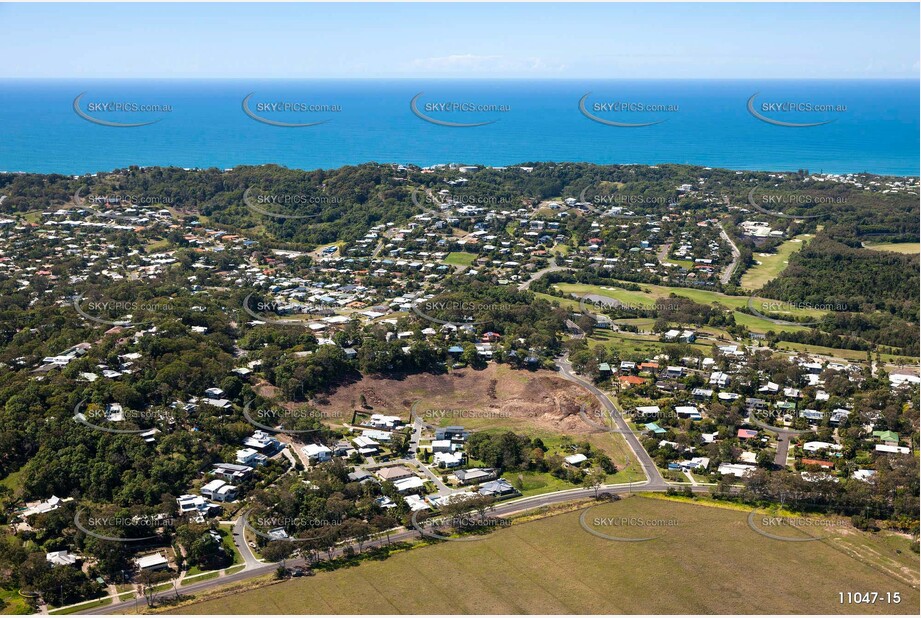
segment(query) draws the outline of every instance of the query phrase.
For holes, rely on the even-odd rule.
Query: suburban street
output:
[[[619,430],[642,468],[647,478],[646,491],[652,491],[663,490],[667,488],[667,484],[652,459],[645,450],[637,437],[623,418],[621,412],[605,393],[589,382],[577,376],[573,370],[571,365],[567,359],[561,359],[557,361],[560,375],[566,379],[582,386],[591,392],[600,401]]]
[[[495,517],[506,517],[541,507],[590,498],[601,492],[613,494],[628,494],[636,491],[653,492],[665,492],[669,486],[633,431],[629,427],[614,402],[602,391],[589,382],[576,375],[567,359],[559,359],[558,364],[561,377],[584,387],[599,400],[619,431],[624,437],[630,449],[642,468],[647,480],[642,482],[600,486],[596,489],[577,488],[505,501],[494,506],[489,514]],[[245,539],[242,516],[234,522],[233,539],[244,560],[245,568],[239,572],[180,587],[181,594],[189,595],[217,587],[272,573],[279,564],[260,562],[247,545]],[[136,603],[135,599],[74,613],[83,614],[106,614],[129,613]],[[390,542],[400,542],[420,536],[420,532],[402,527],[394,529],[390,536]],[[419,467],[438,488],[438,495],[445,495],[451,491],[436,475],[420,464]],[[422,419],[414,418],[413,444],[417,444],[423,425]],[[307,566],[308,562],[304,559],[286,560],[287,566]],[[386,543],[386,539],[377,539],[364,544],[365,548],[378,547]],[[415,460],[402,459],[386,463],[388,466],[402,463],[416,465]],[[708,492],[710,487],[702,485],[689,487],[693,492]],[[155,597],[170,597],[176,593],[170,589],[159,593]],[[348,546],[343,546],[333,552],[334,557],[341,556]]]
[[[522,291],[528,289],[531,283],[541,278],[545,274],[552,272],[555,272],[568,269],[568,267],[553,264],[543,268],[532,273],[528,279],[519,284],[518,289]]]
[[[782,467],[786,467],[788,450],[790,445],[790,437],[804,433],[804,430],[799,430],[779,428],[768,424],[754,417],[754,415],[750,415],[749,419],[751,423],[765,430],[777,434],[777,449],[774,461],[775,465]]]
[[[496,505],[488,514],[492,517],[506,517],[539,508],[581,499],[592,498],[596,493],[595,489],[576,488],[552,493],[506,501]],[[181,594],[190,595],[209,589],[234,583],[251,578],[267,575],[275,571],[280,563],[258,563],[260,566],[250,566],[236,573],[185,586],[179,588]],[[596,492],[621,495],[633,493],[637,491],[650,492],[663,492],[668,488],[663,479],[661,486],[649,482],[600,486]],[[132,599],[111,605],[75,612],[77,614],[113,614],[132,613],[136,600]],[[393,543],[421,537],[421,532],[398,527],[390,536],[390,542]],[[387,544],[387,539],[383,538],[364,543],[365,550],[378,547]],[[306,559],[286,560],[287,567],[310,566]],[[175,595],[174,589],[170,588],[154,595],[154,599],[171,597]],[[708,492],[710,488],[706,486],[690,487],[693,492]],[[333,557],[340,557],[348,546],[343,546],[333,552]]]

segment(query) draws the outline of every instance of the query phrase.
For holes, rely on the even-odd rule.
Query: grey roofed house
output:
[[[484,483],[480,486],[478,493],[484,496],[505,496],[519,493],[505,478],[500,478],[495,480]]]
[[[464,470],[459,470],[455,472],[455,476],[462,484],[471,484],[483,482],[491,480],[496,477],[496,470],[491,468],[471,468]]]
[[[212,473],[216,476],[220,477],[228,481],[245,479],[253,472],[253,467],[244,465],[228,463],[219,463],[213,465]]]
[[[805,418],[812,421],[820,421],[824,418],[824,414],[822,412],[812,409],[806,409],[801,411],[799,415],[801,418]]]
[[[373,476],[368,471],[361,469],[356,469],[355,471],[348,474],[349,481],[353,482],[357,482],[361,483],[373,480]]]

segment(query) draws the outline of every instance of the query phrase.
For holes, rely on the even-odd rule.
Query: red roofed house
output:
[[[739,429],[736,436],[740,439],[748,439],[755,438],[758,432],[756,430],[744,429]]]

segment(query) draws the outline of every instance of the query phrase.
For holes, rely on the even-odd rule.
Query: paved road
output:
[[[506,517],[545,506],[595,497],[596,490],[579,488],[506,501],[498,504],[489,512],[490,517]],[[271,574],[278,567],[278,563],[261,563],[257,566],[233,574],[178,588],[182,595],[191,595],[212,588],[229,584],[255,577]],[[628,494],[638,491],[665,491],[668,485],[663,482],[661,486],[648,483],[605,485],[598,488],[597,493]],[[131,613],[135,603],[134,599],[107,606],[76,612],[78,614],[116,614]],[[421,532],[400,528],[390,534],[390,542],[399,542],[421,537]],[[379,539],[363,544],[365,550],[386,545],[387,539]],[[308,566],[308,562],[303,559],[286,560],[287,567]],[[176,593],[172,589],[156,594],[153,598],[172,598]],[[700,485],[689,488],[694,492],[705,493],[710,491],[710,487]],[[332,552],[334,557],[341,556],[348,546],[344,546]],[[147,602],[140,599],[139,604],[143,605]]]
[[[725,269],[720,278],[721,283],[724,285],[728,284],[737,265],[741,254],[738,248],[726,232],[722,225],[720,228],[720,235],[731,247],[733,256],[733,260]]]
[[[627,442],[635,457],[643,469],[648,480],[646,489],[656,491],[665,489],[667,484],[652,459],[643,447],[636,435],[623,418],[622,413],[606,394],[589,382],[576,375],[567,359],[558,360],[559,372],[562,377],[578,384],[590,391],[602,404]]]
[[[264,563],[258,560],[246,542],[246,538],[244,533],[245,527],[242,515],[234,523],[232,531],[232,537],[234,542],[244,561],[245,567],[244,572],[254,568],[263,567]]]
[[[769,431],[777,435],[777,451],[774,462],[777,466],[786,467],[787,457],[790,444],[790,439],[794,436],[799,435],[806,432],[806,430],[796,430],[776,427],[763,422],[756,418],[750,413],[748,421],[766,431]]]
[[[519,284],[518,290],[522,291],[528,289],[531,283],[537,280],[545,274],[551,272],[555,272],[563,270],[569,270],[571,268],[554,264],[534,272],[527,280]]]
[[[777,449],[775,457],[774,464],[782,468],[786,467],[787,456],[790,443],[790,436],[787,434],[778,434],[777,439]]]
[[[669,242],[663,245],[657,253],[657,257],[660,264],[665,264],[668,260],[668,254],[673,244]]]
[[[593,489],[578,488],[500,502],[490,512],[490,516],[505,517],[545,506],[594,497],[600,492],[623,494],[639,491],[665,492],[669,486],[650,457],[623,418],[619,409],[601,390],[575,374],[567,359],[558,362],[560,375],[566,379],[583,386],[598,398],[626,440],[636,459],[644,470],[647,480],[643,482],[600,486],[597,490]],[[181,587],[180,592],[185,595],[191,595],[205,590],[272,573],[277,567],[278,563],[263,563],[257,560],[246,543],[244,534],[242,518],[236,521],[233,528],[234,540],[244,559],[245,568],[236,573]],[[75,613],[82,614],[109,614],[130,613],[136,602],[131,600]],[[418,537],[421,532],[399,528],[390,534],[390,542],[399,542]],[[386,539],[379,539],[364,544],[365,550],[386,544]],[[307,561],[302,559],[285,561],[288,566],[307,566]],[[704,485],[690,487],[693,492],[708,492],[710,488]],[[172,596],[175,592],[169,590],[156,594],[155,598]],[[345,545],[332,553],[335,558],[346,550]]]

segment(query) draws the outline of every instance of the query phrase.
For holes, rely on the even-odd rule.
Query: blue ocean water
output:
[[[919,175],[919,81],[913,80],[794,81],[624,80],[611,81],[321,80],[47,80],[0,80],[0,170],[72,174],[98,172],[131,165],[229,168],[241,164],[275,163],[302,169],[328,168],[371,161],[427,165],[452,162],[495,166],[538,161],[581,161],[599,163],[687,163],[725,168],[780,171],[801,169],[834,173],[863,172],[898,175]],[[756,118],[746,106],[755,94],[754,109],[764,117],[790,123],[832,122],[812,127],[779,126]],[[136,128],[103,126],[79,116],[73,102],[83,92],[77,107],[89,117],[116,123],[157,122]],[[247,108],[256,116],[277,123],[323,123],[298,128],[277,126],[253,119],[243,111],[243,99],[252,93]],[[105,111],[104,103],[160,106],[159,111]],[[415,96],[419,113],[438,122],[491,123],[473,127],[445,127],[418,117],[409,106]],[[637,124],[659,123],[641,127],[612,126],[590,119],[578,106],[583,96],[585,111],[603,121]],[[480,106],[474,111],[445,111],[439,108],[466,105]],[[273,111],[272,104],[288,105],[290,111]],[[658,111],[642,111],[639,106],[659,105]],[[805,112],[808,104],[832,106]]]

